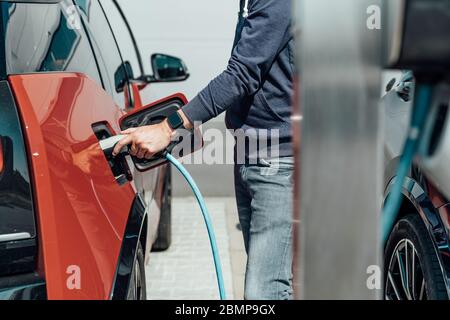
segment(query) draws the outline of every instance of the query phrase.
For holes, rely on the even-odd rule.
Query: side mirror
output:
[[[387,27],[382,29],[386,31],[385,38],[387,42],[385,46],[385,63],[387,67],[398,69],[408,69],[412,70],[416,73],[423,73],[435,75],[441,75],[447,72],[450,65],[450,1],[446,0],[400,0],[396,1],[385,1],[387,21]]]
[[[151,64],[153,69],[154,75],[154,82],[174,82],[183,81],[188,79],[190,75],[188,70],[186,66],[182,60],[178,58],[171,56],[163,54],[153,54],[151,57]]]
[[[172,114],[180,109],[187,103],[187,99],[181,94],[177,94],[161,100],[153,104],[141,108],[122,117],[119,122],[122,130],[155,124],[159,123],[163,121]],[[186,156],[202,148],[203,146],[203,139],[200,130],[180,130],[180,135],[173,141],[168,150],[174,157],[179,158]],[[159,166],[168,163],[163,154],[159,154],[150,159],[140,159],[132,157],[135,166],[138,171],[143,172],[147,171]]]

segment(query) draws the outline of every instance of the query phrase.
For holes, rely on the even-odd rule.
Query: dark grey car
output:
[[[385,248],[385,298],[395,300],[449,299],[450,287],[450,252],[449,245],[450,223],[450,202],[436,182],[420,162],[416,161],[410,170],[409,174],[403,186],[403,200],[400,212]],[[412,72],[403,72],[397,79],[390,81],[386,89],[386,93],[382,100],[382,106],[384,111],[385,139],[384,147],[385,167],[385,184],[384,197],[387,198],[394,183],[398,163],[409,130],[410,118],[413,106],[414,88],[415,83]],[[447,90],[437,90],[433,101],[438,104],[434,116],[433,126],[430,130],[429,143],[427,147],[430,156],[442,147],[443,136],[447,125],[446,121],[450,97]]]

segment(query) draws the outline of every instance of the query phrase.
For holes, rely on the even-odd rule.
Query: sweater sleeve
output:
[[[212,81],[189,103],[182,109],[191,122],[205,122],[217,116],[233,106],[239,105],[244,99],[257,93],[261,87],[264,79],[278,55],[291,39],[291,0],[252,0],[250,4],[250,12],[244,23],[240,39],[234,48],[226,70]]]

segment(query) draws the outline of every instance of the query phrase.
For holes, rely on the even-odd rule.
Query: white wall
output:
[[[154,84],[144,93],[153,100],[169,95],[175,92],[183,92],[190,100],[202,89],[207,85],[209,81],[222,72],[226,66],[230,56],[239,9],[239,0],[119,0],[136,36],[144,61],[146,72],[151,73],[150,56],[154,53],[165,53],[182,58],[190,70],[191,76],[187,82],[164,84]],[[200,187],[206,196],[234,196],[233,179],[233,166],[221,165],[210,166],[204,165],[192,165],[187,168],[197,181]],[[174,174],[174,195],[187,196],[193,195],[180,176]],[[222,116],[204,126],[204,130],[213,127],[226,132]]]
[[[188,99],[193,98],[211,79],[219,74],[226,67],[231,50],[239,5],[239,0],[119,0],[136,36],[144,61],[146,71],[150,73],[150,55],[156,52],[165,53],[182,58],[190,70],[191,76],[188,81],[174,84],[157,84],[152,86],[151,91],[152,97],[162,97],[177,91],[181,91],[187,95]]]

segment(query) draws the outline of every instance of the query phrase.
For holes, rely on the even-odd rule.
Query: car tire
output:
[[[448,300],[448,296],[445,283],[436,252],[434,248],[432,240],[422,220],[419,215],[413,214],[401,219],[394,228],[387,243],[385,251],[385,278],[384,285],[385,299],[390,300]]]
[[[127,294],[127,300],[147,300],[146,291],[146,281],[145,272],[144,255],[142,247],[140,241],[137,248],[135,261],[134,262]]]
[[[171,208],[172,196],[171,167],[168,167],[167,170],[164,185],[164,192],[161,210],[160,222],[158,228],[157,239],[154,244],[152,250],[158,252],[168,250],[171,244],[172,238],[172,212]]]

